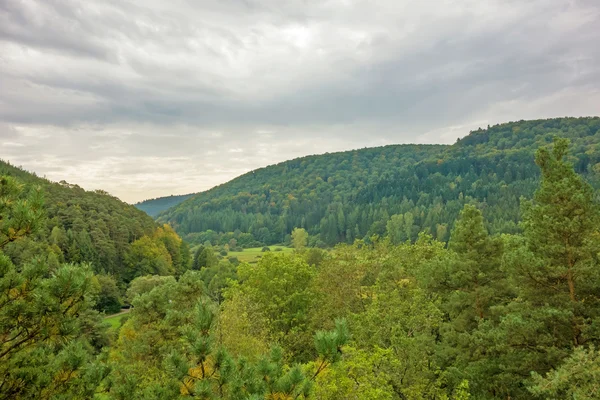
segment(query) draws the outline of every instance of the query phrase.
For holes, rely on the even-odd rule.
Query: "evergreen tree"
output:
[[[0,399],[77,398],[92,398],[98,384],[105,374],[104,368],[95,361],[94,352],[107,342],[99,334],[99,317],[90,309],[93,305],[92,274],[89,266],[67,265],[52,267],[47,263],[48,257],[38,257],[21,265],[16,265],[2,252],[3,248],[38,232],[41,226],[43,211],[40,192],[34,193],[32,198],[23,200],[20,186],[10,178],[0,177]]]
[[[590,330],[590,322],[598,316],[598,304],[600,293],[600,267],[597,256],[600,251],[600,239],[598,231],[598,206],[593,199],[592,187],[576,174],[571,164],[566,161],[569,142],[565,139],[555,139],[553,151],[543,148],[536,154],[536,162],[542,173],[541,183],[531,203],[524,204],[522,227],[527,249],[537,260],[529,265],[521,264],[519,272],[523,279],[523,295],[537,302],[543,299],[544,303],[571,314],[569,341],[575,346],[583,344],[591,339],[596,340],[600,339],[600,332]]]

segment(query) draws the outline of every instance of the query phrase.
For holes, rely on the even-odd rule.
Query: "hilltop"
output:
[[[600,117],[562,118],[504,123],[471,132],[453,145],[395,145],[304,157],[255,170],[205,192],[196,194],[158,215],[157,221],[173,224],[177,232],[193,243],[223,244],[235,237],[240,245],[249,246],[287,242],[293,227],[304,227],[311,235],[311,244],[323,246],[386,233],[389,222],[394,214],[400,240],[414,240],[419,232],[424,231],[441,240],[446,241],[454,221],[465,203],[480,202],[491,233],[516,232],[521,196],[530,198],[538,182],[539,173],[534,164],[534,152],[538,147],[551,143],[554,136],[566,137],[572,141],[571,159],[577,172],[586,175],[595,185],[597,172],[594,167],[600,160]]]
[[[34,240],[25,240],[12,244],[5,251],[16,262],[27,259],[34,255],[43,254],[49,251],[56,262],[91,263],[96,273],[107,273],[121,279],[125,273],[126,256],[132,242],[145,236],[154,234],[159,225],[147,214],[101,190],[87,191],[77,185],[64,182],[53,182],[0,160],[0,176],[14,177],[27,193],[39,187],[44,199],[44,222],[43,227]]]

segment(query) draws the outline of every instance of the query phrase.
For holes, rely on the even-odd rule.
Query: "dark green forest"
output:
[[[103,192],[87,192],[73,184],[51,182],[3,162],[0,171],[0,399],[214,399],[423,400],[600,399],[600,209],[596,187],[600,118],[570,118],[505,124],[474,132],[452,146],[393,146],[304,158],[261,170],[189,199],[160,216],[160,222],[195,203],[204,216],[200,198],[215,209],[206,216],[245,215],[255,219],[284,221],[274,210],[301,222],[269,236],[240,228],[184,233],[198,245],[192,255],[187,244],[169,225],[160,225],[143,212]],[[255,264],[227,258],[227,247],[243,245],[244,237],[250,243],[291,242],[293,252],[265,251]],[[358,234],[343,233],[355,207],[376,219],[358,226]],[[331,215],[335,222],[335,241],[326,228]],[[283,170],[295,165],[298,170],[282,179]],[[120,315],[104,318],[124,306],[132,306]],[[254,188],[246,181],[254,179],[265,182]]]
[[[561,118],[544,120],[512,122],[474,131],[451,146],[433,145],[396,145],[300,158],[253,171],[212,189],[198,194],[159,215],[158,220],[172,225],[180,235],[190,243],[199,244],[209,242],[213,245],[226,244],[234,237],[240,246],[249,247],[290,242],[290,234],[296,226],[309,231],[311,246],[323,247],[386,234],[390,220],[395,243],[416,239],[419,232],[425,232],[442,241],[447,241],[454,222],[463,206],[473,201],[480,203],[490,233],[514,233],[518,231],[520,197],[531,198],[539,180],[539,172],[534,163],[534,154],[537,148],[552,142],[554,135],[571,139],[572,149],[569,157],[577,172],[587,177],[595,188],[599,186],[600,160],[600,118],[590,118]]]

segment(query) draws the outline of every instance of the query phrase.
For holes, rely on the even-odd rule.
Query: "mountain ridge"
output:
[[[533,153],[538,147],[549,144],[554,136],[565,136],[573,141],[572,157],[577,171],[588,174],[588,168],[599,161],[598,153],[600,117],[567,117],[503,123],[473,131],[452,145],[391,145],[301,157],[257,169],[211,189],[194,195],[157,216],[157,221],[172,224],[178,232],[193,243],[220,242],[237,231],[252,234],[254,244],[270,244],[287,241],[293,227],[304,227],[314,236],[318,236],[313,244],[329,245],[383,233],[391,215],[409,213],[407,223],[416,225],[407,229],[406,237],[414,240],[413,231],[424,230],[444,239],[464,202],[483,202],[492,208],[487,214],[499,213],[497,219],[492,216],[489,228],[494,232],[513,232],[517,230],[519,196],[529,197],[533,192],[538,176],[533,161]],[[432,207],[445,208],[436,212],[445,216],[432,215]],[[309,198],[312,190],[319,200]],[[504,207],[500,206],[501,201],[509,201]],[[316,183],[320,179],[328,188]],[[351,203],[361,205],[357,211]],[[500,210],[510,206],[514,211]],[[466,176],[468,185],[461,180]]]

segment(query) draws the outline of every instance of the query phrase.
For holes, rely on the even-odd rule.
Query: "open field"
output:
[[[255,263],[259,260],[258,259],[269,252],[262,252],[262,247],[258,247],[256,248],[247,248],[240,252],[230,251],[226,257],[237,257],[240,262]],[[280,246],[268,246],[271,250],[271,252],[280,253],[290,253],[294,250],[291,248]],[[280,247],[281,251],[274,251]]]

